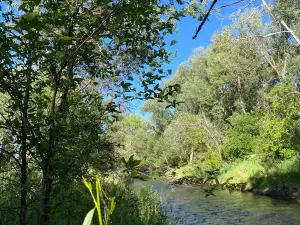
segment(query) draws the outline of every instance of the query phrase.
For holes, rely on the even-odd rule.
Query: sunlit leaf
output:
[[[84,220],[83,225],[92,225],[93,216],[95,211],[95,208],[93,208],[93,209],[89,211],[89,212],[86,216]]]

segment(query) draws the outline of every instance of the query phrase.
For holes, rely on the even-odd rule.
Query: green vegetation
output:
[[[142,108],[144,112],[151,116],[148,120],[143,120],[137,115],[132,114],[122,118],[111,127],[112,137],[123,141],[119,151],[125,157],[134,154],[143,160],[139,169],[160,175],[164,174],[174,179],[181,179],[185,177],[202,177],[207,175],[205,171],[221,170],[219,179],[224,182],[229,178],[234,177],[230,182],[245,183],[254,188],[262,189],[276,187],[293,187],[300,188],[300,171],[297,164],[300,153],[300,103],[299,50],[294,46],[299,44],[295,37],[286,33],[276,32],[282,28],[275,17],[289,22],[288,26],[295,31],[295,35],[299,34],[299,21],[290,18],[300,18],[299,12],[292,1],[283,1],[286,3],[278,5],[274,3],[272,11],[267,10],[263,13],[256,9],[249,9],[236,17],[231,25],[224,28],[222,32],[215,34],[209,47],[197,49],[188,61],[179,66],[177,73],[170,79],[163,82],[164,86],[180,84],[179,92],[171,97],[181,103],[176,109],[169,108],[167,104],[153,100],[147,100]],[[264,20],[270,13],[274,20]]]
[[[162,204],[157,192],[153,190],[149,189],[145,187],[140,188],[142,189],[131,190],[127,190],[123,197],[119,198],[117,205],[116,210],[112,217],[112,224],[125,225],[167,225],[171,223],[168,218],[161,210]]]
[[[183,16],[189,15],[199,19],[204,6],[193,1],[182,2],[146,1],[121,1],[75,0],[66,1],[56,0],[32,0],[24,1],[2,0],[0,4],[0,157],[0,172],[1,176],[0,189],[2,195],[0,201],[0,223],[9,224],[38,224],[42,225],[59,224],[79,224],[83,217],[82,213],[87,205],[80,195],[79,186],[81,177],[106,175],[119,168],[121,158],[108,135],[108,128],[124,110],[128,102],[135,99],[156,98],[168,102],[168,97],[178,90],[178,85],[170,85],[165,88],[156,83],[172,72],[162,66],[173,58],[172,52],[168,52],[167,47],[175,44],[175,40],[166,41],[164,37],[173,34],[178,20]],[[173,106],[177,105],[177,101],[172,101]]]
[[[137,225],[162,225],[171,223],[162,210],[162,203],[154,191],[144,189],[132,190],[128,184],[131,178],[146,180],[149,176],[181,178],[193,175],[200,179],[207,175],[212,186],[221,177],[221,185],[231,188],[229,181],[249,183],[253,188],[268,188],[274,185],[300,188],[299,174],[300,140],[300,53],[299,49],[300,15],[297,1],[287,0],[276,2],[270,7],[264,5],[264,11],[248,8],[234,18],[232,24],[213,36],[210,47],[197,49],[187,62],[181,64],[172,78],[162,81],[173,73],[166,66],[175,55],[167,49],[177,42],[165,37],[177,32],[177,23],[182,17],[191,16],[201,21],[197,35],[217,1],[105,0],[29,0],[25,1],[1,0],[0,6],[0,224],[9,225],[37,224],[41,225],[74,224],[89,224],[96,221],[100,224]],[[143,120],[140,115],[132,114],[128,115],[126,109],[131,101],[145,100],[141,112],[151,116]],[[118,184],[104,181],[116,174],[120,180]],[[82,177],[95,182],[96,190],[87,182],[82,183]]]
[[[105,225],[109,224],[109,220],[114,210],[116,205],[115,201],[115,197],[112,197],[109,202],[106,213],[103,215],[101,207],[101,200],[103,203],[102,188],[99,178],[96,178],[96,185],[95,183],[96,189],[96,197],[93,190],[93,186],[92,184],[88,182],[83,178],[83,180],[84,184],[89,191],[93,200],[95,206],[86,216],[83,225],[91,225],[92,223],[93,218],[95,210],[96,208],[97,212],[97,216],[100,225],[106,224]]]
[[[103,185],[100,184],[100,179],[96,177],[96,189],[94,192],[92,184],[83,179],[84,184],[90,193],[95,207],[87,213],[83,225],[91,225],[92,224],[94,214],[97,214],[97,221],[100,225],[104,224],[127,225],[166,225],[170,224],[169,220],[165,214],[161,211],[162,203],[157,192],[146,187],[142,187],[139,189],[131,189],[124,185],[127,182],[119,177],[116,181],[109,178],[103,179]],[[108,190],[104,190],[105,187]]]

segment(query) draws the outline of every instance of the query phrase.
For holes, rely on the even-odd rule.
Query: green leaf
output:
[[[83,179],[83,182],[86,187],[87,187],[90,192],[92,191],[92,187],[91,183],[86,181],[84,177]]]
[[[29,11],[33,10],[33,9],[35,5],[35,3],[31,1],[25,1],[19,6],[19,10],[21,10],[25,12],[29,12]]]
[[[178,42],[176,40],[172,40],[170,44],[172,46],[176,44]]]
[[[123,38],[119,39],[119,44],[122,44],[128,40],[128,38]]]
[[[124,157],[121,158],[121,159],[124,166],[128,169],[129,169],[129,166],[127,161],[126,161]]]
[[[132,161],[133,163],[134,158],[133,160],[134,155],[131,155],[128,161],[129,165]]]
[[[115,197],[113,197],[110,202],[109,212],[110,216],[113,212],[116,206]]]
[[[86,216],[84,220],[83,225],[91,225],[92,223],[93,216],[94,214],[95,208],[93,208],[93,209],[89,211],[89,212]]]
[[[36,6],[40,4],[41,1],[39,0],[33,0],[33,1]]]
[[[127,89],[133,84],[129,83],[124,83],[120,85],[125,89]]]
[[[134,170],[130,172],[132,173],[129,175],[133,178],[136,178],[140,176],[140,173],[138,171]]]
[[[233,177],[230,177],[223,183],[228,184],[229,182],[229,181],[233,179]]]
[[[33,21],[35,18],[36,20],[37,14],[34,12],[30,12],[28,13],[27,13],[23,15],[22,16],[21,18],[25,20],[25,21],[29,23]]]
[[[179,92],[181,91],[181,87],[180,84],[176,84],[173,86],[176,91]]]
[[[141,163],[141,160],[132,160],[134,161],[130,162],[130,167],[133,168],[137,166]]]
[[[116,45],[119,45],[120,41],[120,39],[116,37],[115,40]]]
[[[58,37],[58,39],[66,41],[72,40],[74,38],[67,36],[66,36],[59,34]]]

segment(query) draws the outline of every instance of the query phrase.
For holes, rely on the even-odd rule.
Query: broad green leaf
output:
[[[89,211],[89,212],[86,216],[84,220],[83,225],[91,225],[92,223],[93,216],[94,214],[95,208],[93,208],[93,209]]]
[[[29,23],[33,21],[35,18],[36,20],[37,14],[34,12],[30,12],[28,13],[27,13],[23,15],[22,16],[21,18],[25,20],[25,21]]]
[[[132,160],[134,161],[130,162],[130,167],[133,168],[139,165],[140,164],[142,160]]]
[[[133,163],[134,158],[133,160],[134,155],[131,155],[128,161],[129,165],[132,161]]]

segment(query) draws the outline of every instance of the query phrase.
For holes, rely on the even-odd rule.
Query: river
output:
[[[249,225],[300,225],[300,204],[288,201],[274,199],[264,196],[253,195],[252,193],[244,193],[236,191],[231,194],[227,191],[216,192],[216,197],[213,196],[205,197],[205,194],[201,192],[199,187],[191,187],[174,185],[170,185],[160,181],[153,180],[145,182],[141,181],[136,181],[133,185],[137,187],[144,185],[149,186],[158,191],[162,198],[163,202],[163,208],[171,220],[172,224],[189,225],[238,225],[242,224]]]

